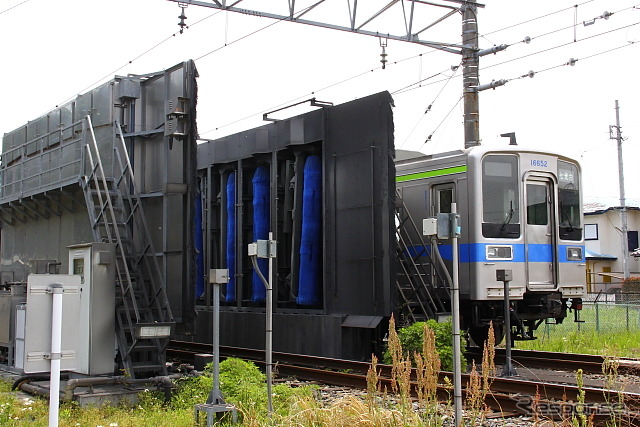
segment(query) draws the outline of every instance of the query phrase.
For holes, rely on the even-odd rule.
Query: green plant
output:
[[[450,322],[439,323],[431,318],[426,322],[430,329],[434,331],[436,348],[441,361],[441,366],[443,370],[453,370],[452,325]],[[398,331],[398,335],[404,354],[412,358],[415,353],[421,353],[423,346],[423,339],[425,322],[417,322],[409,326],[402,328]],[[388,364],[392,361],[391,356],[387,349],[384,356],[384,362]],[[467,362],[463,355],[461,355],[461,361],[462,369],[466,369]],[[461,336],[461,348],[466,348],[466,343],[465,338]]]

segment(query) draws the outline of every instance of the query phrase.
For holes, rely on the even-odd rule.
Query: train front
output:
[[[585,277],[585,257],[579,162],[554,153],[528,150],[517,145],[497,150],[479,146],[469,152],[468,162],[469,184],[472,189],[469,193],[469,274],[472,284],[468,312],[472,318],[470,331],[473,338],[483,339],[489,320],[503,317],[504,284],[496,279],[496,270],[511,270],[513,279],[509,284],[512,317],[513,335],[515,339],[533,339],[535,330],[545,321],[561,323],[571,311],[577,321],[586,289]]]

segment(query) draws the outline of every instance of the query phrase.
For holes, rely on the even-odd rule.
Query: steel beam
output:
[[[60,208],[59,212],[54,212],[56,215],[60,216],[63,212],[63,210],[68,212],[70,213],[74,213],[74,211],[63,204],[57,200],[51,195],[45,191],[44,195],[52,204]],[[53,211],[53,207],[52,210]]]

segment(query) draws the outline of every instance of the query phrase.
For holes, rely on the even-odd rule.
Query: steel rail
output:
[[[531,415],[531,407],[534,403],[557,419],[575,411],[580,402],[579,393],[584,392],[584,403],[581,407],[592,412],[596,420],[610,420],[611,411],[618,411],[619,415],[623,413],[626,418],[640,420],[640,394],[592,387],[579,387],[575,385],[552,383],[511,378],[493,377],[491,381],[491,391],[485,403],[495,411],[514,412]],[[277,361],[276,370],[280,376],[293,376],[300,379],[320,382],[326,384],[366,389],[366,373],[370,367],[370,363],[278,352],[273,352],[273,360]],[[206,353],[211,350],[211,344],[171,341],[167,355],[191,361],[196,353]],[[220,350],[221,354],[254,361],[259,364],[263,363],[264,351],[251,349],[223,346]],[[377,367],[380,388],[391,390],[391,366],[380,363]],[[451,387],[445,385],[445,377],[451,378],[451,373],[444,372],[440,373],[438,394],[440,399],[449,400],[452,392]],[[416,377],[414,369],[411,377],[412,385],[415,390]],[[468,383],[471,375],[463,373],[463,382]],[[616,406],[615,402],[623,401],[623,406]]]
[[[635,375],[640,375],[640,359],[623,358],[615,357],[604,357],[599,355],[564,353],[530,350],[512,349],[512,358],[517,364],[531,368],[551,369],[558,370],[576,371],[581,368],[584,373],[597,374],[602,374],[605,362],[610,361],[618,374]],[[471,347],[467,349],[467,355],[473,357],[476,361],[481,360],[482,354],[482,350],[477,347]],[[504,349],[496,349],[496,363],[503,363],[505,355]]]

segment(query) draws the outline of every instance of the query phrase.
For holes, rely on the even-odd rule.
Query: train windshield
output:
[[[515,155],[488,155],[483,159],[482,168],[483,228],[483,237],[505,237],[512,238],[519,237],[520,233],[519,195],[518,188],[518,161]]]
[[[579,175],[577,166],[568,162],[558,161],[558,190],[560,218],[560,238],[567,240],[580,240],[582,236],[580,203],[579,182]]]

